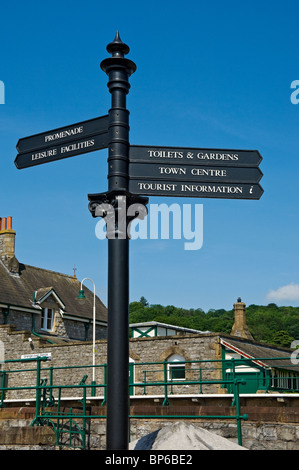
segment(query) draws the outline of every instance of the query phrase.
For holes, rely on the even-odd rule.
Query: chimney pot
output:
[[[6,230],[6,218],[4,218],[2,219],[3,225],[2,226],[2,230]]]
[[[12,229],[12,217],[8,217],[7,220],[7,229],[10,230]]]

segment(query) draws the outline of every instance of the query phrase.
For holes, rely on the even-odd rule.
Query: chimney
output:
[[[12,217],[6,217],[0,219],[0,258],[3,263],[10,272],[14,274],[18,274],[19,270],[19,264],[15,256],[15,240],[16,232],[12,228]]]
[[[241,298],[237,298],[237,303],[234,303],[234,323],[231,331],[231,335],[249,339],[253,340],[253,338],[246,323],[246,316],[245,309],[246,305],[241,300]]]

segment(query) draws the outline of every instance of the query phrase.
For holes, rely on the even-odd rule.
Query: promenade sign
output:
[[[18,169],[22,169],[40,164],[78,155],[102,149],[108,147],[108,115],[107,115],[67,126],[62,127],[31,136],[20,139],[16,146],[19,153],[15,160],[15,164]]]

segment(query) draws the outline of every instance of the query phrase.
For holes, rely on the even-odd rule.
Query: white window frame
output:
[[[185,358],[181,356],[178,354],[173,354],[168,360],[168,381],[174,382],[181,381],[185,381],[186,379],[186,369]],[[172,378],[172,369],[177,368],[182,368],[184,367],[185,376],[181,378]]]
[[[41,320],[41,330],[46,331],[51,331],[53,330],[54,318],[55,310],[52,308],[47,308],[47,307],[42,309]],[[50,323],[50,328],[48,328],[48,322],[50,319],[51,325]]]

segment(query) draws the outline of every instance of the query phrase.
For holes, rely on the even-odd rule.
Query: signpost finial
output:
[[[108,75],[111,70],[121,67],[125,69],[129,76],[136,71],[136,64],[132,61],[124,57],[125,55],[129,53],[130,49],[128,45],[122,42],[119,35],[119,33],[117,30],[114,40],[107,45],[106,50],[113,56],[103,60],[100,65],[102,70]]]
[[[130,50],[129,46],[122,42],[122,41],[119,35],[119,31],[117,31],[114,39],[113,42],[109,43],[106,48],[107,51],[112,54],[112,57],[124,57],[124,55],[128,54]]]

